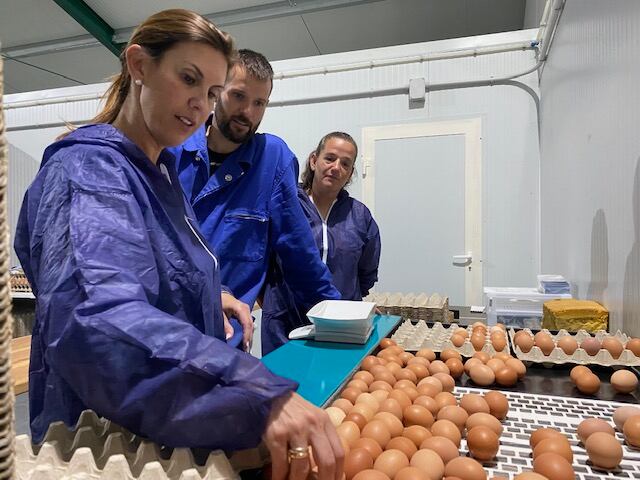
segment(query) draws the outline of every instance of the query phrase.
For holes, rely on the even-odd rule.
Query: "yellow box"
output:
[[[551,330],[557,330],[564,329],[568,331],[577,331],[581,329],[591,332],[608,329],[608,311],[599,303],[589,300],[565,299],[549,300],[543,304],[543,316],[542,327]]]

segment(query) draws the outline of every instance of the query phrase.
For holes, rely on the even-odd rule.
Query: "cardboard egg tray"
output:
[[[556,346],[550,355],[544,355],[540,348],[534,345],[528,353],[524,353],[514,342],[515,331],[512,327],[509,331],[509,337],[516,357],[527,364],[535,363],[552,364],[565,364],[598,365],[610,367],[617,366],[625,366],[629,367],[640,366],[640,357],[635,356],[630,350],[624,349],[622,353],[618,359],[614,359],[607,350],[602,349],[594,356],[588,355],[582,348],[578,348],[572,355],[568,355],[560,348]],[[595,333],[595,338],[601,341],[607,337],[613,337],[617,339],[624,345],[631,338],[618,330],[614,336],[605,331],[599,331]],[[585,330],[579,330],[574,336],[579,345],[585,339],[593,336]],[[545,329],[540,331],[547,332],[555,342],[562,337],[572,335],[567,331],[562,329],[555,335]],[[533,336],[533,332],[529,329],[523,329],[531,333]]]
[[[187,448],[165,449],[154,443],[136,436],[125,429],[109,421],[100,418],[92,411],[83,411],[74,429],[70,430],[61,422],[51,423],[42,444],[32,445],[28,435],[16,436],[16,479],[21,480],[53,480],[74,478],[112,480],[154,480],[236,480],[240,478],[222,451],[205,451],[206,459],[203,463],[196,463],[193,451]],[[199,458],[205,457],[201,451],[197,453]]]
[[[415,294],[413,293],[404,294],[383,292],[379,293],[372,292],[363,300],[368,301],[375,302],[383,313],[393,315],[399,315],[406,319],[429,321],[450,321],[453,313],[449,311],[449,300],[447,296],[443,296],[437,293],[430,294],[424,293]]]
[[[450,340],[451,335],[461,326],[455,323],[445,327],[442,323],[436,322],[430,328],[425,321],[419,321],[415,324],[408,320],[406,320],[397,328],[391,339],[407,351],[417,351],[424,348],[429,348],[435,352],[440,352],[446,349],[451,349],[457,351],[464,357],[472,357],[476,351],[470,342],[470,338],[472,329],[470,325],[467,328],[468,336],[465,342],[461,347],[457,347],[452,344]],[[491,356],[497,353],[491,343],[489,331],[487,334],[485,343],[481,350]],[[509,336],[506,335],[506,345],[504,351],[509,353]]]
[[[533,467],[532,451],[529,444],[529,438],[532,432],[540,428],[553,428],[564,434],[569,440],[574,457],[572,465],[576,480],[631,480],[640,478],[640,450],[626,445],[622,434],[616,430],[616,437],[623,449],[623,458],[618,468],[608,471],[600,470],[593,467],[577,435],[577,427],[582,420],[589,417],[601,418],[614,427],[612,419],[615,409],[628,404],[616,402],[588,399],[551,396],[509,391],[501,391],[507,397],[509,404],[509,413],[503,422],[503,432],[500,438],[500,446],[497,456],[490,462],[483,463],[488,478],[496,476],[511,478],[523,471],[532,471]],[[485,389],[457,387],[452,391],[458,399],[465,393],[487,393]],[[461,455],[468,455],[468,449],[463,438],[460,449]]]

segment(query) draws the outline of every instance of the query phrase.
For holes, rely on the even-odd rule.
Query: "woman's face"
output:
[[[142,86],[131,85],[140,90],[139,100],[145,127],[158,147],[162,148],[181,144],[203,124],[212,110],[220,91],[223,87],[227,73],[227,62],[223,54],[207,44],[196,42],[181,42],[164,53],[160,60],[155,60],[150,57],[144,63]]]
[[[338,138],[331,138],[325,142],[325,146],[320,152],[318,156],[312,156],[311,161],[311,167],[314,172],[314,176],[312,189],[317,192],[330,193],[337,194],[348,182],[353,172],[356,153],[356,149],[354,145],[348,141]]]

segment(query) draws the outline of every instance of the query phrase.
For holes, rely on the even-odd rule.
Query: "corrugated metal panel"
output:
[[[563,274],[575,284],[575,294],[602,302],[611,311],[611,327],[640,337],[640,136],[637,131],[640,120],[640,91],[637,85],[640,74],[640,65],[637,61],[640,55],[640,2],[633,0],[604,1],[594,0],[568,0],[541,80],[542,218],[542,265],[546,272]]]

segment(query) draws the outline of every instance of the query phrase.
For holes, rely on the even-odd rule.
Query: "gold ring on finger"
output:
[[[295,447],[289,448],[288,452],[288,456],[290,460],[293,459],[301,459],[308,458],[309,456],[309,448],[310,447],[307,446],[303,447]]]

